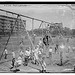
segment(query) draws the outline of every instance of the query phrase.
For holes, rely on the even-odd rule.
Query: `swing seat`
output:
[[[27,63],[23,63],[24,66],[27,66],[29,64]]]
[[[15,73],[21,70],[16,68],[22,65],[20,64],[15,64],[15,66],[10,68],[10,72],[11,71]]]
[[[10,70],[14,68],[12,67],[10,67]]]
[[[46,70],[40,70],[40,73],[46,73]]]
[[[29,62],[29,56],[27,56],[24,58],[23,65],[26,66],[27,66]]]
[[[10,71],[15,73],[21,70],[19,69],[11,69]]]

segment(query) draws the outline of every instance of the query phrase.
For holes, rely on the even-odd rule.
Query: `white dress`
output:
[[[40,48],[38,48],[36,49],[35,50],[34,55],[34,59],[38,60],[38,50]]]
[[[40,39],[39,43],[39,47],[42,43],[42,42]]]
[[[20,55],[21,56],[23,56],[23,52],[21,50]]]
[[[46,70],[46,63],[44,61],[42,64],[43,69]]]
[[[28,56],[30,56],[30,51],[25,51],[25,55]]]
[[[7,48],[6,50],[5,48],[4,54],[8,54]]]
[[[15,52],[12,52],[12,58],[15,58]]]
[[[19,56],[17,61],[16,62],[17,65],[21,65],[22,63],[22,58]]]
[[[62,49],[66,48],[65,47],[63,44],[59,47]]]
[[[50,47],[49,52],[52,52],[52,49]]]

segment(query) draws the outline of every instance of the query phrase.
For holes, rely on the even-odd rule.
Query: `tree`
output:
[[[75,37],[75,29],[72,29],[72,36]]]

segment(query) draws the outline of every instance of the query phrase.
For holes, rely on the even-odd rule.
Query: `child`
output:
[[[69,42],[69,38],[67,38],[67,44]]]
[[[22,57],[23,57],[23,51],[21,49],[19,56]]]
[[[17,61],[15,63],[15,68],[19,67],[20,65],[21,67],[22,62],[22,58],[23,57],[19,56]]]
[[[46,68],[45,57],[42,57],[42,61],[41,64],[42,68],[42,72],[46,72]]]
[[[52,47],[50,47],[49,50],[49,57],[52,57]]]
[[[34,58],[35,64],[39,64],[39,60],[38,62],[39,57],[38,57],[39,45],[37,45],[34,52]]]
[[[5,49],[4,54],[4,58],[7,59],[8,52],[7,49]]]
[[[60,49],[64,49],[65,48],[64,44],[61,44],[60,47]]]
[[[52,47],[50,47],[49,50],[49,57],[51,63],[52,61]]]
[[[71,48],[72,47],[68,46],[68,54],[70,52]]]
[[[11,62],[12,67],[10,68],[11,70],[14,66],[15,64],[15,52],[12,52],[12,64]]]
[[[74,52],[75,51],[75,47],[72,47],[72,51]]]
[[[42,46],[42,42],[43,44],[42,39],[43,38],[40,38],[38,45],[41,46]]]
[[[30,48],[28,49],[26,49],[24,59],[24,65],[27,66],[29,61],[31,52]]]
[[[65,50],[65,45],[63,44],[61,44],[60,47],[60,65],[62,65],[63,53],[64,48]]]
[[[56,44],[55,50],[55,54],[57,52],[58,48],[58,46],[60,45]]]

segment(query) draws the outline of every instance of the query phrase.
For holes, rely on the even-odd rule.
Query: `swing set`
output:
[[[43,27],[42,28],[42,39],[43,37],[43,28],[44,30],[43,24],[48,24],[47,25],[47,26],[45,25],[45,26],[47,30],[48,33],[49,31],[49,27],[47,27],[52,24],[51,23],[41,20],[27,16],[20,14],[19,14],[12,12],[1,9],[0,10],[0,11],[12,14],[12,15],[16,15],[17,17],[15,21],[15,25],[19,26],[18,25],[17,21],[18,23],[18,20],[19,18],[23,26],[25,31],[26,31],[28,37],[31,44],[32,50],[31,49],[31,53],[33,49],[34,51],[35,48],[34,43],[32,41],[28,31],[26,29],[26,21],[21,18],[23,17],[27,18],[31,20],[32,20],[32,33],[34,36],[34,30],[33,32],[34,28],[34,21],[38,21],[42,23],[40,24],[39,28]],[[0,57],[0,61],[2,59],[3,55],[4,52],[7,46],[12,34],[11,35],[12,31],[13,33],[14,25],[12,25],[12,29],[10,35],[9,33],[9,37],[6,43],[2,53]],[[50,37],[53,43],[53,40],[51,34],[49,34]],[[59,31],[60,35],[61,35],[60,30]],[[20,37],[22,37],[21,35]],[[63,36],[61,36],[61,37],[62,37]]]
[[[40,24],[39,29],[42,25],[42,39],[43,37],[43,23],[47,24],[47,25],[51,23],[45,21],[34,18],[20,14],[19,14],[12,12],[1,9],[0,10],[0,11],[5,12],[6,12],[7,15],[7,13],[17,16],[16,20],[15,21],[15,25],[17,25],[17,28],[18,28],[19,24],[18,26],[18,20],[19,18],[21,22],[24,28],[24,29],[26,32],[31,44],[33,51],[35,47],[33,43],[27,30],[26,29],[26,21],[21,18],[24,17],[32,20],[32,32],[34,36],[34,30],[33,32],[34,28],[33,30],[34,26],[34,21],[38,21],[42,23]],[[11,32],[11,33],[10,33],[7,41],[4,48],[2,53],[0,57],[0,61],[3,55],[3,51],[4,52],[7,46],[12,34],[10,34],[14,31],[14,25],[10,25],[12,26],[11,29],[12,27]],[[21,35],[20,37],[22,37]],[[8,18],[9,18],[9,17],[8,16]],[[17,29],[17,30],[18,30],[18,29]]]

